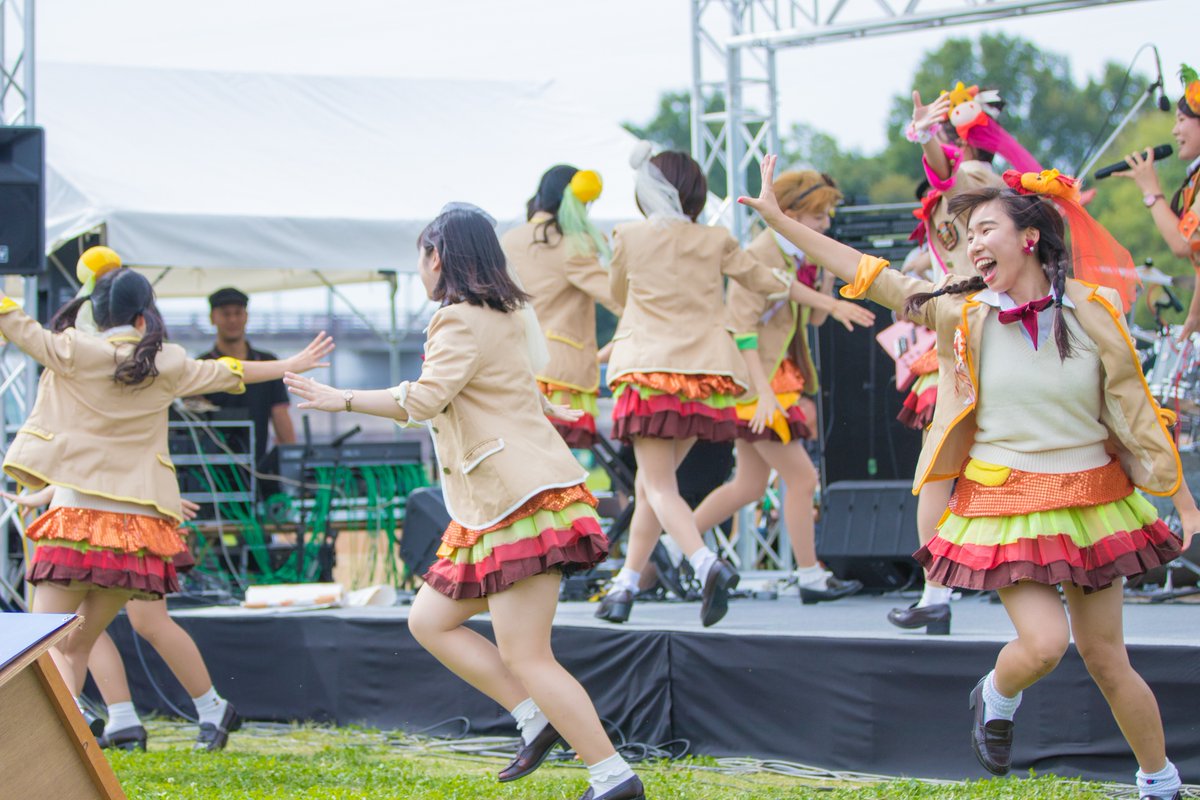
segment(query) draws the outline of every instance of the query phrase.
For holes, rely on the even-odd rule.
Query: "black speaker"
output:
[[[912,481],[844,481],[829,485],[823,494],[823,508],[816,539],[817,556],[841,579],[858,579],[869,589],[892,590],[906,587],[922,581],[922,571],[912,555],[919,547],[916,522],[917,498],[911,493]]]
[[[436,554],[441,542],[441,536],[452,520],[446,509],[440,487],[426,487],[414,491],[407,496],[403,532],[400,542],[400,556],[413,576],[423,576],[436,560]]]
[[[39,275],[45,271],[45,250],[44,132],[40,127],[0,126],[0,274]]]

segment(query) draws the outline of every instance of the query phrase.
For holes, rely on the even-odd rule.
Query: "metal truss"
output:
[[[764,154],[779,151],[778,100],[775,58],[777,50],[914,31],[987,22],[1009,18],[1133,2],[1141,0],[691,0],[692,51],[692,153],[710,178],[724,174],[725,186],[711,186],[710,222],[727,225],[740,241],[748,234],[748,212],[733,201],[746,191],[746,176]]]
[[[692,63],[691,112],[692,153],[710,180],[709,223],[727,225],[739,241],[746,242],[749,232],[748,210],[734,201],[747,191],[747,176],[766,154],[780,150],[776,56],[777,50],[914,31],[994,21],[1002,19],[1140,1],[1136,0],[691,0]],[[789,569],[793,562],[786,535],[780,535],[781,526],[759,524],[752,513],[743,512],[735,549],[741,568]]]
[[[34,0],[0,0],[0,125],[33,125],[34,111]]]

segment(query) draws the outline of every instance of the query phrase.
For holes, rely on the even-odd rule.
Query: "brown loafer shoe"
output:
[[[591,787],[578,800],[645,800],[645,796],[643,784],[638,777],[634,775],[612,790],[599,797],[595,796]]]
[[[985,704],[982,696],[984,676],[970,694],[969,707],[973,712],[973,720],[971,740],[973,750],[980,763],[987,771],[998,776],[1008,774],[1011,764],[1011,752],[1013,737],[1013,721],[1000,719],[985,722]]]
[[[498,781],[503,782],[508,782],[527,776],[539,767],[556,744],[565,744],[563,739],[549,722],[529,744],[522,744],[515,758],[498,775]]]
[[[908,629],[926,628],[926,633],[932,635],[946,635],[950,634],[950,628],[952,615],[949,603],[924,606],[913,605],[905,609],[893,609],[886,615],[889,622],[899,628]]]
[[[614,623],[623,623],[627,621],[630,615],[634,600],[632,592],[623,589],[606,595],[601,599],[599,607],[595,613],[596,618]]]

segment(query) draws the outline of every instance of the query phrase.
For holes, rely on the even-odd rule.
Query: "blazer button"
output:
[[[447,475],[451,474],[451,469],[447,467],[443,467],[442,472],[443,470],[443,474]]]
[[[439,430],[436,426],[432,426],[431,429],[434,434],[438,434]]]

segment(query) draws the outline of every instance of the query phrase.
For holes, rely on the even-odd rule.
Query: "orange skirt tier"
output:
[[[27,580],[34,584],[44,581],[62,584],[85,583],[99,588],[126,590],[138,597],[156,599],[180,589],[175,561],[186,549],[173,521],[147,515],[119,513],[59,506],[42,515],[29,526],[25,535],[37,544],[27,571]]]
[[[729,441],[736,438],[738,426],[735,397],[744,393],[744,389],[729,377],[720,375],[696,375],[658,372],[654,373],[629,373],[611,382],[615,401],[613,412],[613,436],[626,441],[636,437],[675,439],[698,439],[708,441]]]

